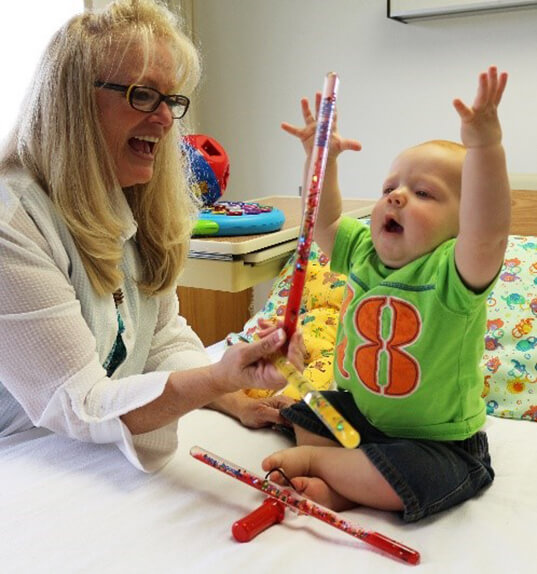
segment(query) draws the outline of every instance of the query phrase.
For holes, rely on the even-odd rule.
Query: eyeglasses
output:
[[[100,81],[95,81],[94,86],[124,93],[127,100],[131,107],[139,111],[150,113],[155,111],[163,100],[167,104],[174,119],[180,119],[184,117],[190,105],[190,101],[188,97],[181,95],[164,95],[154,88],[132,84],[128,86]]]

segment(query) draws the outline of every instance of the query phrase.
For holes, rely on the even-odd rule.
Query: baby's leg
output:
[[[350,450],[332,446],[300,446],[274,453],[263,460],[262,466],[265,471],[280,468],[291,478],[296,489],[316,502],[338,511],[361,505],[384,510],[403,510],[403,502],[383,476],[360,449]]]
[[[309,471],[310,455],[309,449],[305,447],[296,447],[275,453],[264,460],[262,466],[265,471],[272,471],[269,479],[284,485],[288,485],[287,478],[292,479],[292,486],[296,491],[310,499],[329,508],[340,511],[354,507],[355,503],[342,497],[321,478],[312,476],[306,476]],[[285,477],[276,471],[280,468],[285,472]]]
[[[338,442],[310,431],[296,424],[292,426],[295,433],[296,443],[299,446],[305,445],[318,446],[339,446]]]

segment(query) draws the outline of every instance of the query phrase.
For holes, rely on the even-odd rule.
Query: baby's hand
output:
[[[461,135],[462,143],[468,148],[475,148],[491,146],[501,143],[502,134],[497,112],[497,108],[501,100],[507,81],[508,75],[504,72],[499,75],[496,67],[490,67],[487,72],[480,73],[477,95],[471,108],[467,107],[460,99],[455,99],[453,104],[461,119]]]
[[[307,98],[302,98],[301,102],[302,114],[304,119],[305,125],[301,128],[285,122],[281,124],[283,130],[300,139],[308,157],[311,155],[313,148],[316,128],[322,96],[321,92],[317,92],[315,98],[315,118],[312,113],[309,102]],[[361,145],[358,141],[349,139],[342,138],[337,131],[337,113],[335,113],[332,125],[332,132],[329,145],[329,155],[335,157],[345,150],[352,150],[357,151],[361,150]]]

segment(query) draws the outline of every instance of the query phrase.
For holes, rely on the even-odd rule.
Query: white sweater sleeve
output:
[[[206,365],[210,363],[209,357],[201,341],[194,331],[187,324],[185,319],[179,315],[178,299],[175,293],[170,293],[160,298],[158,319],[145,369],[147,372],[162,370],[184,370]]]

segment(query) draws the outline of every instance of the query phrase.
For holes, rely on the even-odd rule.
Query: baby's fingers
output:
[[[350,139],[346,139],[342,138],[341,141],[341,150],[344,151],[359,151],[363,148],[362,147],[361,143],[357,140]]]
[[[322,96],[321,92],[316,92],[315,97],[315,118],[318,118],[319,116],[319,111],[321,106]]]
[[[302,98],[301,101],[301,106],[303,118],[306,124],[309,124],[315,122],[315,117],[312,112],[310,106],[308,98]]]
[[[488,72],[482,74],[483,78],[482,80],[483,88],[487,93],[486,99],[487,103],[491,103],[497,106],[501,100],[508,78],[507,72],[502,72],[499,76],[496,66],[491,66],[488,70]]]
[[[474,102],[473,107],[475,110],[479,110],[487,105],[490,99],[491,89],[494,90],[494,84],[497,83],[497,77],[496,72],[492,72],[490,68],[488,72],[484,72],[479,75],[478,88],[477,94]]]
[[[474,115],[474,111],[467,106],[459,99],[456,99],[452,102],[454,107],[463,122],[470,122]]]
[[[499,75],[496,67],[491,65],[487,72],[481,73],[479,77],[478,92],[473,106],[475,110],[480,110],[490,105],[497,106],[501,100],[507,81],[508,76],[507,73],[503,72]]]
[[[300,128],[286,122],[282,122],[281,124],[281,128],[288,133],[292,135],[297,137],[302,138],[303,134],[305,128]]]
[[[502,98],[507,82],[508,78],[508,74],[506,72],[502,72],[499,76],[494,99],[495,106],[499,104]]]

